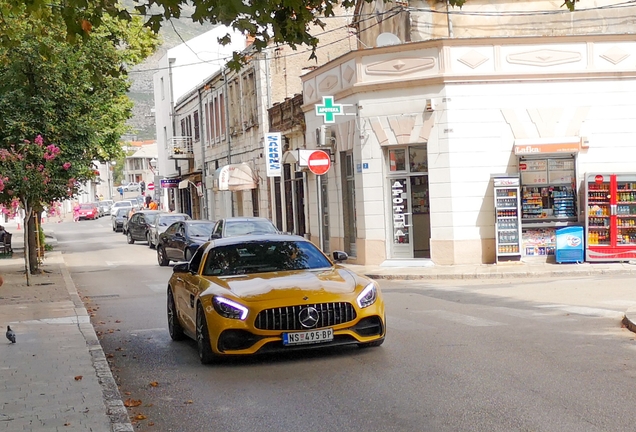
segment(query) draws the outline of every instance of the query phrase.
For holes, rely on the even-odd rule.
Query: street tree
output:
[[[40,166],[33,161],[27,163],[19,157],[0,169],[4,187],[0,195],[0,203],[9,207],[12,200],[17,199],[24,205],[27,215],[24,225],[30,252],[28,269],[34,273],[39,267],[35,245],[35,218],[46,203],[71,197],[78,193],[78,184],[96,179],[94,161],[114,160],[122,155],[120,136],[129,130],[126,122],[132,115],[132,101],[126,96],[130,83],[127,74],[127,68],[142,61],[155,50],[159,42],[158,37],[144,26],[140,16],[127,21],[105,15],[100,26],[82,38],[71,42],[59,37],[66,32],[67,24],[59,13],[38,14],[28,10],[26,6],[6,9],[7,0],[0,0],[0,35],[12,35],[0,41],[0,150],[18,155],[27,150],[23,145],[40,135],[46,143],[53,143],[69,164],[68,168],[49,171],[46,187],[41,187],[39,178],[22,175],[27,165]]]

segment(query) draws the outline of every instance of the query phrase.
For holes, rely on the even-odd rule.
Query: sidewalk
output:
[[[0,272],[4,278],[4,284],[0,289],[0,329],[2,333],[0,345],[0,431],[61,431],[128,432],[133,430],[119,392],[96,334],[59,251],[47,252],[42,268],[44,273],[31,276],[31,286],[26,285],[23,252],[23,232],[13,223],[6,223],[7,229],[14,234],[12,240],[14,252],[13,257],[0,257]],[[11,344],[3,335],[9,324],[17,335],[17,344]],[[55,244],[55,239],[48,238],[49,243]]]

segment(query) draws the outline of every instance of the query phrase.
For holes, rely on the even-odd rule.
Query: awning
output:
[[[255,189],[258,183],[258,179],[254,174],[248,163],[242,163],[240,164],[230,164],[217,169],[215,173],[214,190],[221,191],[235,191]]]
[[[514,147],[515,155],[520,156],[539,155],[543,155],[551,153],[578,153],[581,148],[581,137],[560,137],[558,138],[528,139],[521,139],[515,140]]]

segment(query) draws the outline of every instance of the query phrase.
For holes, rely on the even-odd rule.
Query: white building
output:
[[[159,176],[168,179],[178,179],[182,172],[189,172],[188,161],[192,158],[185,154],[182,160],[168,159],[172,151],[173,138],[181,133],[175,132],[178,127],[175,122],[173,112],[176,101],[198,85],[204,79],[220,69],[229,59],[234,51],[241,51],[245,46],[245,36],[224,26],[219,26],[182,44],[167,51],[166,55],[159,60],[159,70],[154,76],[154,91],[156,130],[158,157],[157,170]],[[162,206],[167,209],[179,196],[173,192],[168,193],[173,188],[162,188]],[[218,43],[218,38],[222,37],[229,33],[231,37],[231,43],[223,46]],[[176,142],[179,149],[182,143],[185,151],[191,151],[191,141],[189,149],[184,143]],[[165,182],[164,186],[177,184],[172,182]]]

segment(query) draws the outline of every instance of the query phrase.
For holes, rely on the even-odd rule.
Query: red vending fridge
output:
[[[586,174],[586,218],[585,223],[587,244],[586,245],[586,261],[628,261],[636,258],[636,173],[596,174]]]

